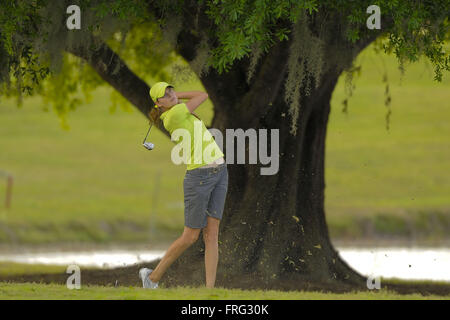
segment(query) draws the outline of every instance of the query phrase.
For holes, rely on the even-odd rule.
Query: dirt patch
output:
[[[363,291],[368,289],[364,287],[357,287],[341,283],[334,282],[320,283],[313,283],[305,279],[282,278],[272,283],[263,283],[259,281],[255,275],[228,276],[222,274],[218,274],[215,286],[220,287],[234,289],[256,289],[290,291],[312,291],[342,293],[356,291]],[[112,269],[81,269],[81,281],[82,285],[95,285],[112,287],[117,286],[126,286],[141,287],[141,282],[138,276],[139,269],[143,267],[155,267],[157,262],[154,262]],[[382,281],[382,289],[392,291],[401,294],[421,294],[425,296],[429,295],[450,296],[450,284],[416,283],[399,283],[386,281]],[[34,274],[22,275],[0,276],[0,282],[21,283],[43,283],[48,284],[52,283],[65,285],[69,275],[65,273],[58,273],[52,274],[47,273],[45,274]],[[160,283],[160,288],[168,288],[180,286],[186,286],[199,287],[204,285],[200,280],[188,280],[185,282],[180,283],[180,277],[171,273],[170,268]]]

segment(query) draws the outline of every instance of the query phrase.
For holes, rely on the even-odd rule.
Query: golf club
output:
[[[154,148],[154,144],[150,142],[146,142],[147,137],[153,125],[153,124],[152,122],[145,138],[143,142],[143,145],[146,149],[151,150]]]

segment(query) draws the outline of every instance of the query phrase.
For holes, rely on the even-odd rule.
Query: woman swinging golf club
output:
[[[203,240],[205,244],[205,257],[206,287],[213,288],[215,283],[218,260],[218,240],[219,224],[222,217],[228,186],[228,173],[223,153],[207,130],[204,124],[193,111],[208,98],[207,94],[199,91],[175,92],[173,86],[165,82],[158,82],[150,89],[150,95],[155,104],[155,108],[149,113],[153,123],[162,120],[165,128],[171,135],[174,130],[182,128],[189,132],[191,140],[191,150],[183,183],[185,208],[184,209],[185,226],[182,235],[171,244],[164,256],[155,269],[142,268],[139,273],[144,288],[156,289],[161,278],[172,263],[188,248],[198,239],[201,230],[203,230]],[[201,146],[202,156],[201,163],[194,163],[194,145]],[[194,126],[196,121],[200,121],[202,129],[202,136],[194,135]],[[179,101],[178,99],[189,99],[184,103]],[[204,136],[211,138],[203,142]],[[205,158],[205,149],[209,151]]]

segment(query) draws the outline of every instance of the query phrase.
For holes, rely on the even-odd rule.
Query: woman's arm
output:
[[[190,91],[188,92],[176,92],[178,99],[189,99],[186,103],[186,105],[188,109],[191,113],[202,103],[208,98],[208,94],[204,92],[198,91]]]
[[[180,99],[190,99],[194,98],[194,97],[205,93],[201,91],[188,91],[186,92],[175,92],[177,97]]]

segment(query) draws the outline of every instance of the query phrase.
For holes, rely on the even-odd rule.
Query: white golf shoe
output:
[[[143,286],[143,288],[153,289],[157,289],[158,287],[158,283],[156,282],[152,282],[149,277],[153,270],[151,269],[145,268],[143,268],[139,270],[139,277],[141,278]]]

